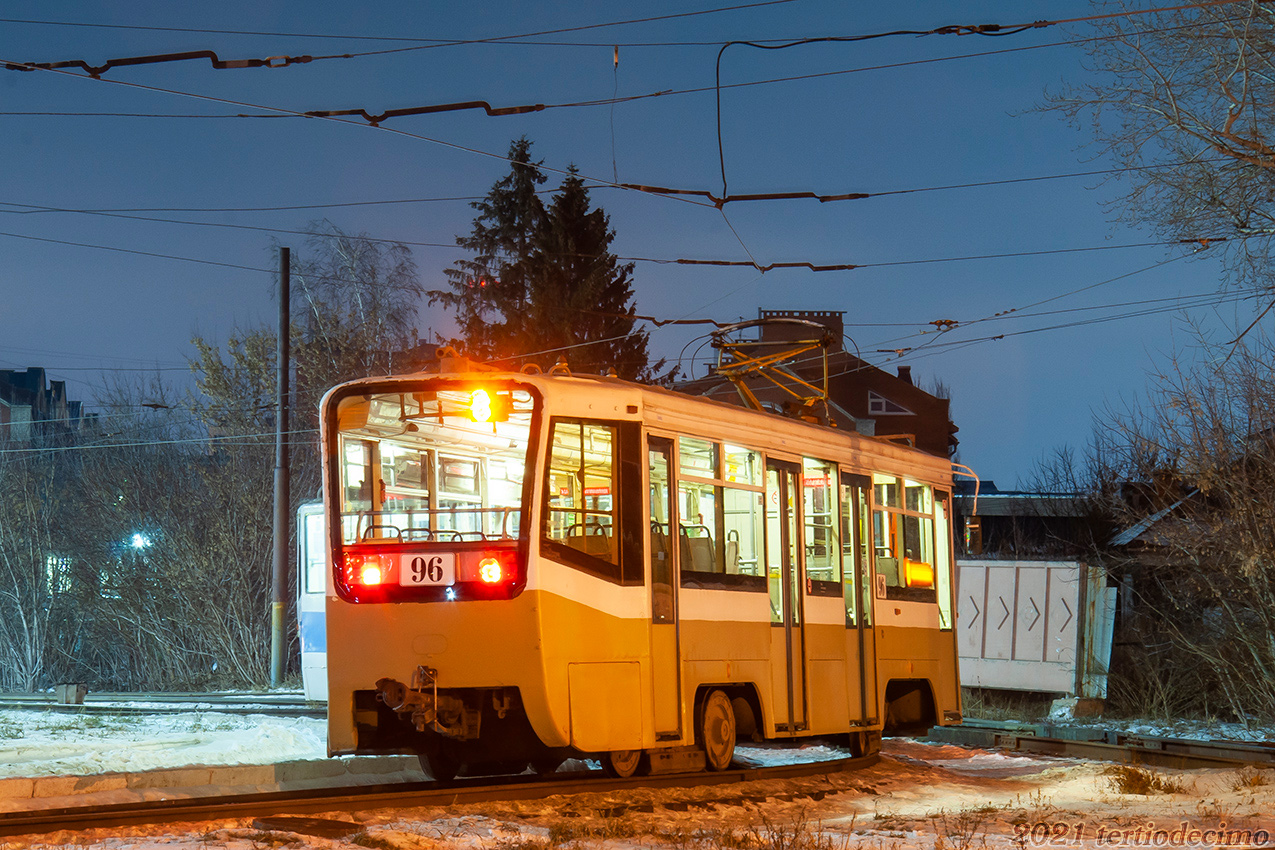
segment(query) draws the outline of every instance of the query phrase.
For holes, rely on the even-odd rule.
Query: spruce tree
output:
[[[450,290],[430,291],[430,303],[441,303],[455,310],[462,335],[451,343],[469,355],[517,366],[530,361],[546,369],[562,358],[578,372],[605,372],[613,368],[625,379],[652,380],[663,362],[650,365],[647,332],[635,329],[631,263],[622,264],[609,249],[615,234],[603,209],[591,209],[588,191],[573,165],[547,207],[542,204],[534,188],[546,180],[537,163],[530,160],[530,142],[524,137],[510,145],[511,173],[495,184],[485,199],[472,205],[478,212],[471,235],[456,242],[476,255],[447,270]]]
[[[539,360],[553,362],[560,356],[579,371],[604,372],[613,367],[621,377],[650,379],[646,330],[634,330],[632,276],[634,264],[621,264],[609,248],[615,234],[609,227],[609,218],[602,209],[591,209],[588,191],[573,165],[551,202],[532,257],[532,287],[534,297],[529,305],[527,334],[530,350],[549,352]]]
[[[537,190],[547,179],[538,166],[542,163],[530,160],[531,141],[523,137],[512,142],[508,156],[512,171],[493,186],[485,199],[470,204],[477,212],[471,235],[457,238],[457,245],[475,254],[472,258],[459,261],[446,272],[449,290],[432,290],[427,293],[430,304],[440,303],[455,312],[461,336],[448,342],[471,356],[488,359],[511,355],[509,341],[518,337],[529,296],[528,264],[537,235],[544,227],[545,211]]]

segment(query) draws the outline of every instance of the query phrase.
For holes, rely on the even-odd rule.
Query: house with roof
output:
[[[764,356],[764,352],[786,344],[795,344],[810,336],[814,325],[823,328],[821,353],[804,355],[784,364],[779,373],[791,375],[791,385],[799,391],[801,383],[822,387],[826,357],[829,425],[896,440],[944,458],[954,455],[958,442],[948,400],[915,386],[909,366],[901,366],[892,374],[845,350],[844,311],[760,310],[755,342],[742,344],[741,351]],[[734,383],[715,368],[707,376],[677,383],[678,390],[740,405],[745,403]],[[792,402],[793,394],[769,380],[754,376],[745,379],[748,389],[765,406],[779,411]]]
[[[45,369],[38,367],[29,367],[24,370],[0,370],[0,442],[25,444],[42,440],[62,440],[79,433],[90,423],[96,421],[96,414],[85,414],[82,402],[68,399],[65,381],[47,381]]]

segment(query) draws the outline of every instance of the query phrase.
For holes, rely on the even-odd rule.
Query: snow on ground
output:
[[[1140,719],[1119,719],[1099,718],[1089,722],[1073,719],[1068,714],[1059,717],[1049,716],[1048,721],[1056,726],[1118,731],[1133,736],[1186,739],[1208,741],[1262,742],[1275,740],[1275,728],[1258,724],[1246,725],[1232,722],[1189,720],[1151,721]]]
[[[1253,785],[1236,771],[1155,771],[1176,786],[1165,792],[1147,795],[1121,793],[1106,774],[1106,764],[1044,759],[1030,772],[995,777],[975,768],[988,754],[969,750],[967,772],[957,772],[961,759],[944,746],[934,752],[952,767],[927,763],[925,743],[888,741],[882,762],[860,772],[689,789],[646,789],[552,797],[540,800],[371,811],[337,811],[314,816],[350,824],[344,837],[316,837],[300,819],[255,824],[249,819],[156,827],[116,828],[0,841],[6,848],[61,847],[95,850],[257,850],[280,847],[356,850],[697,850],[1028,850],[1043,848],[1219,847],[1228,845],[1225,833],[1235,834],[1229,846],[1272,847],[1275,830],[1275,785]],[[1225,822],[1222,840],[1213,834]]]
[[[269,764],[281,761],[326,758],[326,722],[313,718],[288,718],[260,715],[236,716],[209,711],[136,717],[95,714],[0,710],[0,778],[95,774],[138,771],[200,765]]]
[[[25,839],[0,839],[0,850],[59,846],[84,850],[267,850],[280,847],[332,850],[833,850],[1034,850],[1048,848],[1220,847],[1275,847],[1275,770],[1145,770],[1163,789],[1147,794],[1123,793],[1109,764],[1030,756],[887,738],[880,764],[859,772],[688,789],[647,789],[473,805],[368,811],[338,811],[316,816],[351,824],[345,837],[317,837],[298,819],[255,825],[251,819],[58,833]],[[9,775],[61,769],[133,769],[148,759],[169,765],[235,759],[241,763],[322,756],[322,721],[203,714],[139,719],[65,715],[0,712],[0,762]],[[741,760],[772,763],[844,757],[845,752],[822,744],[793,748],[741,746]]]

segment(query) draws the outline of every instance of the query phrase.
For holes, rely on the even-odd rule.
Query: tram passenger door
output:
[[[878,711],[875,634],[873,628],[872,555],[872,528],[868,496],[872,480],[867,476],[842,473],[841,478],[843,561],[843,583],[848,621],[851,631],[849,635],[848,656],[851,660],[851,687],[858,686],[859,700],[851,699],[851,719],[856,722],[875,723]]]
[[[648,442],[648,459],[650,518],[649,574],[651,593],[651,666],[654,719],[656,738],[665,740],[680,738],[681,727],[680,670],[677,606],[678,567],[674,558],[676,537],[672,531],[678,528],[671,476],[672,460],[672,441],[651,436]]]
[[[802,603],[804,582],[798,554],[800,524],[797,512],[800,496],[800,467],[796,464],[768,459],[766,473],[766,548],[768,585],[771,609],[772,661],[772,680],[776,726],[779,731],[794,732],[807,728],[803,621]]]

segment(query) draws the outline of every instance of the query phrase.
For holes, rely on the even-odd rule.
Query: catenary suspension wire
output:
[[[650,22],[679,17],[687,17],[780,4],[793,0],[774,0],[669,16],[607,23],[483,39],[438,39],[341,33],[322,33],[173,27],[12,18],[0,18],[0,23],[51,26],[183,33],[365,41],[383,41],[417,43],[438,47],[478,44],[545,44],[549,46],[610,47],[617,42],[528,42],[515,40],[575,31]],[[666,41],[662,42],[619,42],[619,46],[641,47],[646,46],[719,46],[721,41]],[[1066,22],[1080,22],[1108,17],[1117,17],[1166,11],[1173,11],[1215,4],[1193,4],[1188,6],[1168,7],[1072,19]],[[753,39],[758,42],[783,40],[779,39]]]
[[[238,213],[316,210],[366,206],[481,201],[483,196],[437,196],[439,197],[387,199],[294,205],[243,207],[81,208],[54,207],[3,201],[0,205],[27,208],[31,214],[46,212],[66,212],[100,214],[155,212],[199,212]],[[1088,177],[1101,177],[1136,172],[1172,169],[1190,165],[1226,162],[1225,158],[1207,158],[1139,166],[1128,166],[1044,175],[974,181],[970,182],[845,194],[859,200],[899,195],[981,188]],[[751,200],[760,196],[730,196],[722,199],[704,190],[684,190],[624,183],[622,188],[661,194],[690,194],[708,198],[714,206],[741,200]],[[824,201],[838,197],[801,192],[784,194]],[[619,183],[589,187],[593,189],[615,189]],[[540,189],[536,194],[551,195],[556,189]],[[144,219],[162,221],[170,219]]]
[[[196,444],[215,443],[225,445],[233,445],[268,446],[276,437],[278,432],[273,431],[266,433],[212,436],[133,442],[107,443],[92,443],[69,446],[59,446],[0,449],[0,455],[15,455],[118,448],[149,447],[167,445]],[[317,434],[319,429],[300,429],[284,432],[287,436]]]
[[[94,66],[81,59],[52,62],[4,62],[4,68],[18,71],[49,70],[79,68],[95,78],[113,68],[208,59],[215,70],[268,67],[277,68],[323,60],[356,58],[434,49],[441,47],[494,43],[516,43],[516,39],[700,16],[752,8],[790,3],[796,0],[763,0],[755,3],[713,9],[570,27],[482,39],[454,40],[437,40],[430,43],[354,53],[320,55],[282,56],[229,60],[223,60],[212,50],[203,50],[129,57],[108,60],[100,66]],[[169,29],[148,26],[146,29]],[[12,23],[16,19],[2,19]],[[23,23],[35,23],[31,21],[15,21]],[[260,34],[239,32],[235,34]],[[179,31],[199,31],[175,29]]]
[[[364,127],[422,141],[454,150],[498,160],[506,163],[510,162],[507,155],[497,154],[464,145],[393,128],[348,121],[338,117],[311,115],[282,107],[269,106],[126,81],[87,77],[64,70],[36,68],[47,73],[64,75],[74,79],[85,80],[153,92],[255,109],[264,109],[284,114],[324,121],[328,121],[347,126]],[[542,171],[562,176],[573,176],[599,185],[623,189],[624,187],[605,179],[574,173],[569,170],[540,165]],[[698,201],[670,196],[674,200],[696,206],[712,206]],[[8,61],[0,57],[0,62]]]
[[[864,263],[818,264],[807,261],[776,262],[763,265],[755,260],[733,260],[616,256],[618,261],[650,263],[660,265],[676,265],[751,268],[763,273],[778,269],[805,269],[815,272],[845,271],[915,265],[1017,258],[1171,246],[1185,244],[1208,244],[1232,241],[1228,236],[1205,239],[1167,241],[1009,252]],[[0,231],[0,237],[20,239],[209,265],[220,266],[239,270],[273,274],[277,270],[239,264],[105,245]],[[310,236],[310,231],[217,223],[143,218],[140,220],[179,225],[217,227]],[[461,250],[455,244],[413,242],[358,235],[347,235],[351,240]],[[745,251],[749,250],[727,218],[727,224]],[[1242,238],[1262,238],[1256,235]]]
[[[89,28],[204,34],[366,41],[382,41],[423,44],[433,46],[452,46],[474,44],[528,44],[511,40],[574,31],[578,28],[547,31],[539,33],[492,37],[488,39],[471,40],[369,35],[365,34],[238,30],[99,23],[10,18],[0,18],[0,23]],[[667,17],[685,17],[746,9],[794,1],[790,0],[775,0],[775,2],[761,2],[669,16]],[[669,46],[718,44],[721,42],[679,42],[629,43],[621,42],[621,46]],[[598,28],[650,22],[656,19],[637,19],[592,25],[586,28]],[[612,42],[603,43],[555,42],[550,46],[609,46]]]
[[[1097,41],[1110,40],[1120,36],[1095,36],[1075,39],[987,51],[982,51],[829,71],[710,86],[662,90],[635,95],[543,105],[545,109],[583,108],[639,101],[644,99],[669,97],[809,80],[871,71],[886,70],[951,61],[1002,55],[1056,47],[1077,46]],[[99,117],[254,119],[286,119],[304,117],[300,114],[240,113],[226,114],[91,112],[32,112],[0,112],[0,115],[24,116]],[[1194,28],[1196,24],[1144,29],[1130,34],[1135,36]],[[719,42],[705,42],[703,46],[721,47]],[[766,39],[754,39],[758,43],[767,43]],[[592,46],[613,46],[600,44]]]
[[[733,41],[723,44],[716,57],[715,70],[716,125],[723,198],[728,195],[721,121],[721,63],[723,55],[729,47],[737,45],[766,50],[781,50],[818,43],[850,43],[904,35],[920,37],[930,35],[966,35],[970,34],[995,37],[1017,34],[1034,29],[1121,17],[1228,5],[1249,0],[1206,0],[1200,2],[1175,6],[1053,20],[1038,20],[1030,23],[1011,25],[990,24],[976,25],[953,25],[924,30],[902,30],[855,36],[800,39],[780,44],[751,41]]]

